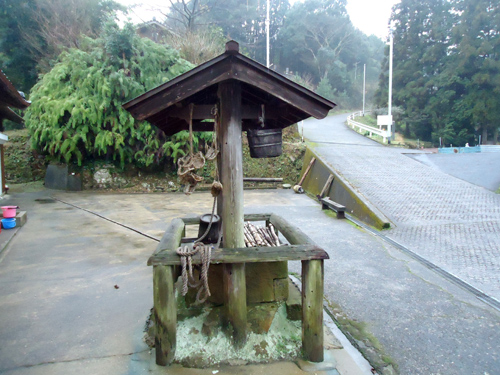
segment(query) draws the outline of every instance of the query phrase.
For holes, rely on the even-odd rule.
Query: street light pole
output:
[[[270,0],[267,0],[267,11],[265,24],[266,26],[266,65],[268,69],[270,66],[270,16]]]
[[[389,85],[388,90],[389,88],[388,101],[388,115],[390,120],[390,124],[388,126],[388,134],[390,137],[392,130],[392,86],[393,64],[393,33],[391,28],[390,33],[390,40],[389,45],[390,49],[389,54]]]
[[[366,84],[366,64],[364,64],[364,68],[363,85],[363,117],[365,114],[365,102]]]

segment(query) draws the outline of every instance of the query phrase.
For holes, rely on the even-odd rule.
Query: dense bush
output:
[[[26,112],[25,121],[31,135],[33,148],[52,156],[56,160],[81,164],[85,160],[101,159],[118,163],[122,166],[126,163],[134,163],[140,167],[163,161],[165,157],[172,156],[174,159],[184,154],[185,133],[169,138],[148,123],[135,121],[130,114],[121,107],[123,103],[163,83],[192,68],[192,64],[180,58],[178,52],[137,36],[132,25],[126,25],[122,30],[114,23],[110,22],[105,25],[103,35],[97,39],[83,38],[80,49],[70,49],[59,56],[58,63],[33,87],[30,97],[32,104]]]

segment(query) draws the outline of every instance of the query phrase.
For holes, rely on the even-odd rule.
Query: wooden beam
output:
[[[175,357],[176,342],[177,306],[175,295],[175,273],[174,266],[153,266],[153,286],[154,308],[153,310],[155,322],[155,338],[156,364],[162,366],[170,365]]]
[[[292,225],[282,218],[276,214],[272,214],[270,218],[270,222],[278,231],[282,233],[289,243],[293,245],[306,244],[313,244],[312,240],[299,229]]]
[[[309,172],[316,160],[315,156],[314,158],[313,156],[309,164],[304,173],[304,174],[300,180],[298,184],[300,186],[302,185],[305,179]]]
[[[185,225],[195,225],[200,223],[200,217],[184,217],[186,218],[181,218]]]
[[[227,72],[231,70],[231,62],[227,59],[216,59],[213,60],[214,69],[201,69],[198,67],[160,86],[125,104],[124,108],[132,114],[132,116],[138,120],[144,120],[153,115],[207,88],[219,82],[227,80]],[[196,74],[202,71],[202,74]]]
[[[195,105],[193,112],[193,120],[201,120],[214,119],[213,109],[215,105]],[[244,120],[253,119],[258,120],[262,115],[262,109],[261,105],[241,105],[241,119]],[[170,117],[183,119],[188,121],[190,115],[189,106],[184,106],[179,108],[173,105],[169,110],[161,113],[162,116],[166,118]],[[265,114],[265,118],[272,119],[277,119],[281,114],[274,108],[265,105],[264,110]]]
[[[242,154],[242,130],[241,87],[239,82],[233,81],[226,81],[219,84],[218,91],[220,110],[220,132],[217,136],[221,139],[220,158],[220,171],[221,183],[223,184],[221,214],[224,247],[231,248],[240,248],[245,246],[244,239],[243,173]],[[232,328],[233,343],[237,347],[242,347],[246,341],[247,331],[246,285],[245,278],[245,263],[225,264],[223,270],[223,278],[224,298],[227,314],[226,314],[228,326]]]
[[[170,223],[155,251],[153,254],[153,256],[158,253],[167,249],[174,251],[178,248],[182,238],[185,226],[185,222],[181,219],[175,217]],[[152,265],[148,261],[148,265]]]
[[[326,194],[330,187],[333,181],[334,177],[333,173],[332,175],[331,173],[327,180],[322,190],[319,195],[319,199],[323,198],[325,194]]]
[[[324,287],[323,283],[324,275],[324,265],[323,260],[311,260],[309,261],[302,261],[302,346],[304,354],[306,360],[313,362],[322,362],[324,358],[323,347],[324,342],[323,331],[323,299]]]
[[[271,213],[264,213],[260,214],[245,214],[244,216],[244,220],[247,221],[266,221],[270,219]]]
[[[275,183],[283,182],[283,178],[266,178],[248,177],[243,178],[244,182],[277,182]]]
[[[319,119],[325,118],[333,107],[329,104],[320,103],[317,99],[312,97],[310,94],[300,90],[293,89],[291,85],[285,81],[281,81],[274,76],[268,74],[257,69],[252,69],[247,65],[243,63],[234,63],[232,66],[234,78],[258,88],[263,91],[271,93],[275,97],[294,107],[303,111],[309,115]]]
[[[284,245],[276,247],[254,247],[232,248],[221,248],[212,250],[211,257],[211,264],[236,263],[250,263],[271,262],[301,260],[330,259],[325,250],[313,244],[307,244],[305,245]],[[181,265],[180,257],[174,251],[165,251],[152,256],[149,261],[150,265]],[[202,262],[199,254],[192,256],[192,264],[198,265]]]

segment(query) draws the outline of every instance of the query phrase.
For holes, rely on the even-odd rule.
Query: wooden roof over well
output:
[[[324,118],[336,104],[295,83],[287,78],[240,54],[238,43],[231,41],[226,44],[225,53],[153,89],[123,105],[137,120],[145,120],[155,125],[169,135],[188,129],[190,111],[189,106],[193,103],[193,131],[213,131],[213,122],[207,122],[202,120],[213,119],[213,109],[217,102],[218,83],[233,80],[241,82],[242,96],[242,112],[243,130],[260,127],[264,123],[264,128],[284,128],[312,116],[319,119]]]
[[[25,100],[21,94],[16,90],[14,86],[9,80],[4,73],[0,69],[0,124],[5,118],[18,123],[22,123],[23,119],[8,107],[11,107],[19,109],[23,109],[27,108],[30,104],[30,102]]]

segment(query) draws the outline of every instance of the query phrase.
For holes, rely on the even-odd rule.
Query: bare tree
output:
[[[36,24],[36,33],[23,32],[23,38],[29,47],[39,59],[39,69],[43,72],[50,70],[50,61],[57,56],[64,48],[79,48],[82,34],[92,37],[96,37],[104,20],[109,14],[115,10],[124,10],[124,8],[117,3],[111,0],[36,0],[35,7],[31,9],[33,22]]]
[[[217,4],[218,0],[169,0],[169,5],[168,10],[161,8],[156,8],[160,13],[165,16],[179,32],[184,33],[193,32],[201,25],[200,20],[202,16],[210,12]]]

